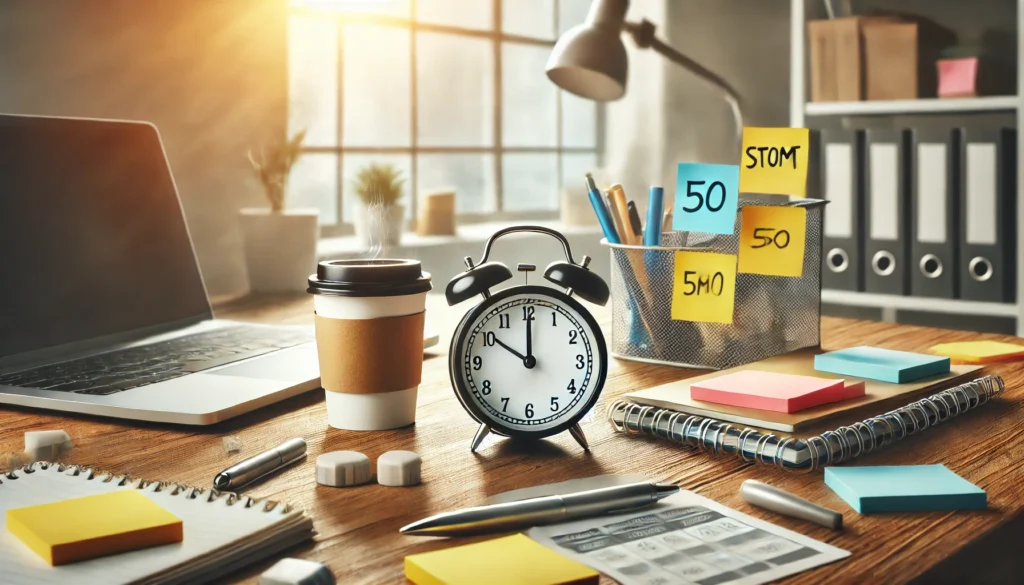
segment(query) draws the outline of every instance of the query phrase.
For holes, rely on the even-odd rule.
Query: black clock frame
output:
[[[531,285],[522,285],[506,288],[483,300],[469,311],[457,325],[449,349],[449,371],[451,384],[459,401],[472,418],[481,424],[487,425],[494,433],[508,437],[540,439],[555,435],[565,431],[577,423],[596,406],[606,380],[608,365],[608,352],[603,332],[590,312],[578,301],[559,290],[547,286]],[[464,356],[458,349],[462,348],[470,333],[468,325],[478,317],[506,299],[514,295],[548,296],[573,308],[583,319],[591,329],[595,338],[595,352],[600,363],[600,373],[594,380],[593,386],[594,390],[582,409],[578,413],[557,426],[543,430],[529,431],[512,428],[484,414],[469,397],[473,393],[461,384],[461,379],[457,374],[461,369]]]

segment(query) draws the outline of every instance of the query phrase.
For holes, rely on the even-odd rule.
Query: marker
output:
[[[215,488],[222,491],[238,489],[258,479],[281,470],[288,466],[301,460],[305,457],[307,445],[302,438],[296,438],[285,442],[277,447],[240,462],[224,470],[215,477],[213,483]]]
[[[783,490],[755,480],[747,480],[742,483],[740,492],[742,499],[750,504],[761,507],[780,514],[808,521],[835,530],[842,530],[842,514],[838,512],[822,507]]]
[[[609,244],[620,244],[622,243],[616,231],[613,219],[604,203],[602,195],[590,173],[585,175],[589,198],[605,237]]]
[[[651,186],[649,189],[649,197],[647,213],[646,231],[644,234],[644,246],[659,246],[662,229],[663,203],[663,188],[659,186]]]
[[[633,235],[639,238],[642,236],[642,227],[640,218],[635,203],[630,200],[627,204],[629,220]]]

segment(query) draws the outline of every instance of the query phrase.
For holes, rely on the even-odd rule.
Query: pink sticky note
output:
[[[844,379],[830,379],[807,376],[749,370],[745,370],[690,384],[690,390],[692,399],[733,406],[787,413],[792,413],[815,406],[864,395],[864,382],[851,383],[848,388]]]

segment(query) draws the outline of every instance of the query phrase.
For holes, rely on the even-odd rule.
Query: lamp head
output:
[[[546,67],[547,76],[559,87],[578,96],[598,101],[609,101],[619,99],[624,95],[628,73],[628,60],[621,34],[625,21],[625,14],[628,7],[628,0],[595,0],[592,4],[586,21],[563,34],[554,47]]]

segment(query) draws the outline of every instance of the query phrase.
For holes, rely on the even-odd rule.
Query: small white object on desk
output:
[[[416,452],[396,450],[387,452],[379,457],[377,463],[377,475],[378,483],[385,486],[395,487],[410,486],[419,484],[421,480],[421,470],[422,460]]]
[[[73,445],[70,435],[62,430],[50,430],[46,431],[36,431],[26,432],[24,437],[25,443],[25,451],[32,461],[47,460],[54,460],[61,454],[69,450]]]
[[[279,561],[259,577],[259,585],[335,585],[336,581],[333,574],[326,565],[312,561],[294,558],[286,558]]]
[[[351,451],[335,451],[320,455],[316,461],[316,479],[318,484],[334,487],[354,486],[369,482],[372,477],[370,459],[362,453]]]

